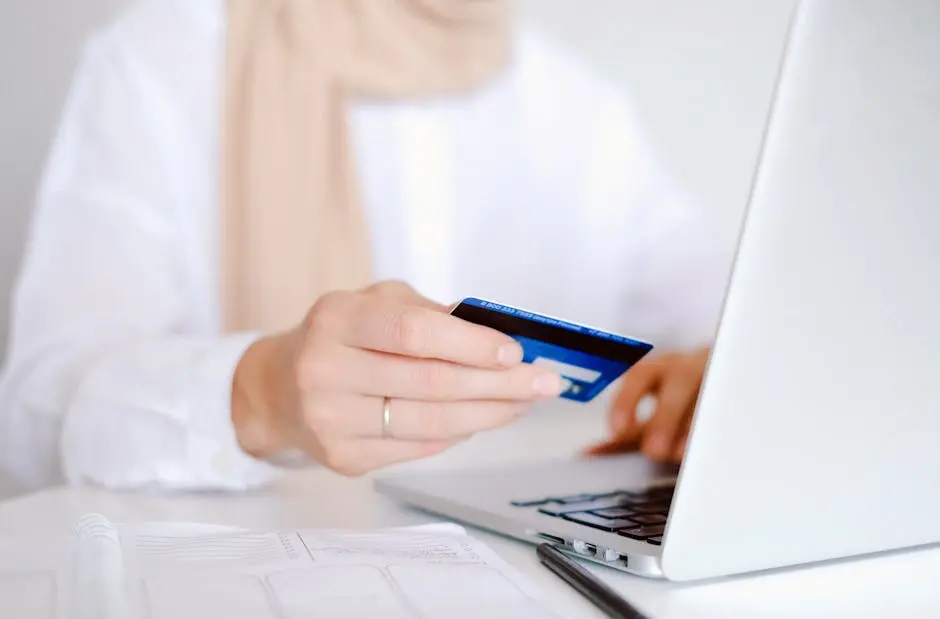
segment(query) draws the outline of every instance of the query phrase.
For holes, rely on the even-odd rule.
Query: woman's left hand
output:
[[[588,452],[591,456],[640,450],[649,458],[658,462],[681,462],[685,452],[686,441],[701,386],[710,349],[706,348],[695,351],[667,353],[650,357],[639,362],[627,372],[620,392],[610,412],[612,439],[591,448]],[[643,423],[638,417],[637,408],[646,396],[655,399],[655,408],[650,418]]]

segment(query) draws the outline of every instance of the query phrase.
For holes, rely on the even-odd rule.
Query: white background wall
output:
[[[796,0],[552,0],[520,0],[521,13],[576,50],[629,92],[663,157],[685,186],[713,212],[726,242],[734,243],[746,200],[782,52],[789,18]]]
[[[746,199],[793,0],[592,0],[517,0],[522,17],[536,23],[590,61],[629,92],[663,157],[690,191],[712,211],[727,242],[733,242]],[[34,189],[82,38],[128,0],[0,0],[0,249],[0,350],[5,349],[8,291],[22,248],[22,234],[33,199]]]
[[[0,0],[0,364],[4,358],[8,315],[8,292],[19,262],[23,232],[33,200],[35,186],[60,107],[66,92],[80,42],[89,28],[106,19],[123,0]],[[0,476],[0,498],[13,492],[10,485]]]
[[[521,13],[567,44],[628,90],[662,155],[688,189],[711,210],[727,243],[733,243],[747,195],[793,0],[593,0],[518,0]],[[0,297],[0,361],[5,344],[9,287],[18,264],[23,234],[36,183],[83,36],[128,0],[0,0]]]
[[[22,247],[22,237],[32,203],[37,180],[69,82],[81,41],[90,29],[113,13],[126,0],[0,0],[0,360],[3,360],[8,319],[8,290],[17,268]]]

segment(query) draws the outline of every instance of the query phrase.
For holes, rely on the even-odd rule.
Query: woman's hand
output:
[[[450,316],[445,308],[426,300],[405,284],[383,283],[357,293],[331,293],[319,299],[301,326],[286,334],[260,340],[247,350],[236,371],[233,386],[232,417],[242,449],[260,458],[294,447],[326,466],[345,475],[358,475],[387,465],[432,455],[480,431],[496,428],[519,418],[535,400],[558,396],[561,389],[560,376],[544,368],[523,363],[520,344],[504,334]],[[383,433],[384,397],[390,397],[390,421],[387,434]]]
[[[687,437],[701,386],[710,350],[702,349],[692,352],[668,353],[647,358],[638,363],[625,374],[623,385],[610,413],[612,436],[611,440],[591,448],[589,454],[607,454],[638,450],[657,462],[680,462],[684,456]],[[639,421],[637,409],[646,396],[655,399],[655,408],[650,418],[644,422]]]

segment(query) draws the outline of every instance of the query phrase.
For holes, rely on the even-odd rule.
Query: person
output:
[[[537,401],[558,396],[561,378],[544,367],[521,363],[521,351],[512,338],[449,316],[447,306],[468,293],[648,338],[665,352],[633,369],[612,412],[613,436],[596,453],[639,447],[657,459],[678,458],[716,320],[726,264],[704,214],[671,180],[649,146],[626,97],[539,34],[516,21],[507,0],[229,0],[143,0],[92,36],[85,47],[44,176],[13,301],[10,345],[0,388],[0,454],[5,469],[28,489],[61,483],[137,488],[241,490],[269,483],[291,465],[313,463],[349,476],[439,453],[477,433],[512,423]],[[637,420],[635,403],[650,395],[659,397],[652,420]]]

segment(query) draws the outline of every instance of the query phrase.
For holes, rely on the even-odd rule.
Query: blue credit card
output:
[[[475,298],[466,298],[451,313],[467,321],[497,330],[516,339],[523,347],[525,362],[545,365],[557,371],[564,379],[564,390],[560,397],[579,402],[590,402],[654,348],[649,343],[508,306]]]

